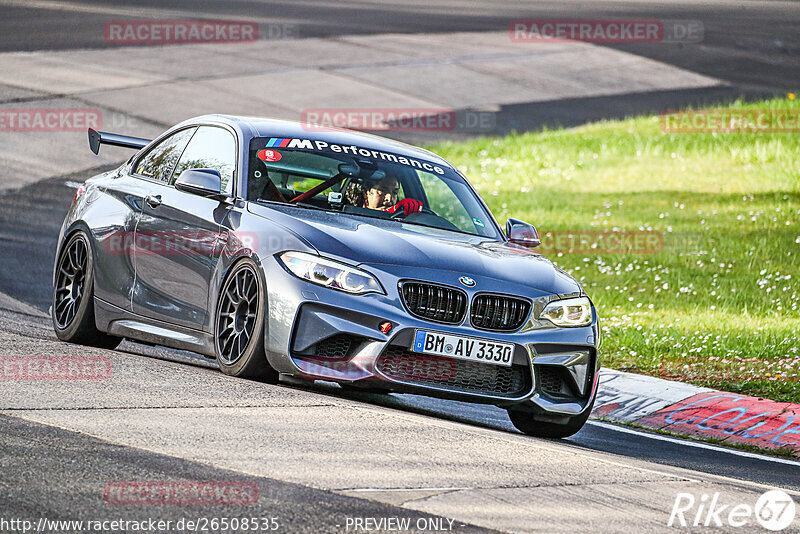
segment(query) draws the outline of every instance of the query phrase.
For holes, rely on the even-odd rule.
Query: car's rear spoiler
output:
[[[140,149],[150,143],[150,140],[141,138],[120,135],[107,132],[99,132],[90,128],[88,131],[89,142],[90,148],[94,154],[98,154],[101,143],[102,144],[127,148]]]

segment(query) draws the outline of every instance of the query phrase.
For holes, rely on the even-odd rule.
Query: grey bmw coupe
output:
[[[598,384],[600,334],[596,309],[577,281],[534,250],[540,241],[534,226],[509,218],[504,232],[470,183],[452,164],[428,151],[376,136],[285,121],[208,114],[180,123],[153,140],[89,130],[90,147],[96,154],[102,144],[132,148],[137,152],[117,169],[90,178],[79,188],[61,229],[54,272],[52,319],[57,336],[65,341],[114,349],[123,338],[198,352],[215,360],[223,373],[275,383],[282,374],[306,380],[334,381],[347,388],[417,394],[496,405],[507,410],[513,424],[525,434],[561,438],[578,432],[590,414]]]

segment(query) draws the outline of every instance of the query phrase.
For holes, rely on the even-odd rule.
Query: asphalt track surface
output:
[[[94,0],[0,0],[0,51],[58,50],[107,47],[103,34],[104,25],[111,20],[176,19],[234,19],[258,21],[263,36],[278,25],[290,25],[292,35],[301,38],[384,33],[432,33],[462,31],[492,31],[507,30],[511,21],[517,19],[642,19],[700,21],[704,29],[703,40],[697,44],[616,44],[611,46],[729,82],[734,89],[724,97],[770,94],[796,89],[800,86],[800,4],[792,1],[738,0],[693,1],[689,0],[658,1],[654,0],[542,1],[500,0],[492,3],[475,0],[412,1],[400,2],[389,0],[343,2],[336,0],[289,0],[267,1],[241,0],[116,1]]]
[[[9,296],[43,311],[48,309],[51,296],[51,275],[58,230],[74,193],[74,184],[82,182],[94,173],[90,171],[39,182],[15,191],[0,193],[0,257],[4,266],[0,271],[0,287]],[[641,431],[632,431],[591,420],[583,430],[568,440],[582,448],[610,453],[625,458],[631,458],[800,491],[800,462],[789,463],[776,459],[715,447],[705,448],[677,439],[669,439]],[[441,418],[475,426],[515,432],[504,411],[494,407],[433,399],[411,395],[380,395],[358,392],[345,392],[332,384],[319,383],[315,386],[290,384],[285,387],[309,389],[329,395],[351,399],[396,410],[407,411]],[[209,361],[189,353],[163,349],[161,355],[181,362],[190,367],[209,368]],[[134,351],[144,354],[148,348],[130,343]],[[37,319],[39,323],[46,324],[46,319]]]
[[[118,445],[83,434],[0,415],[0,448],[3,452],[3,475],[0,479],[0,517],[60,520],[76,519],[142,521],[146,518],[176,524],[182,520],[196,521],[200,518],[227,517],[231,518],[248,517],[275,519],[280,532],[304,532],[315,533],[345,530],[348,517],[392,517],[409,518],[414,522],[435,517],[428,514],[410,511],[373,501],[340,495],[299,485],[261,477],[254,477],[194,462]],[[142,508],[122,505],[105,506],[103,490],[108,482],[110,473],[120,480],[137,481],[163,481],[188,480],[226,484],[235,478],[236,484],[256,486],[257,504],[250,506],[232,505],[151,506],[143,513]],[[459,532],[491,532],[482,528],[456,523]],[[443,517],[436,522],[448,524]]]
[[[701,89],[653,90],[594,97],[518,103],[493,106],[499,131],[526,131],[552,127],[571,127],[595,120],[621,118],[695,106],[708,107],[740,100],[757,100],[799,91],[800,81],[800,3],[794,1],[720,0],[699,2],[692,0],[628,0],[500,1],[458,0],[396,2],[392,0],[341,2],[337,0],[269,1],[247,0],[106,1],[100,0],[0,0],[0,52],[44,50],[99,49],[118,46],[105,42],[103,30],[108,21],[133,20],[244,20],[258,23],[261,36],[275,35],[301,39],[389,33],[441,33],[463,31],[507,31],[511,22],[517,19],[593,20],[610,19],[700,21],[704,30],[700,43],[597,44],[631,53],[719,80],[723,85]],[[520,47],[545,45],[521,42]]]
[[[500,112],[534,128],[553,123],[566,125],[691,103],[706,103],[783,93],[800,87],[800,3],[764,1],[667,2],[637,1],[482,2],[453,0],[440,2],[328,2],[320,0],[260,2],[248,0],[109,2],[102,1],[0,0],[0,52],[104,48],[102,29],[108,20],[224,18],[257,19],[261,25],[290,24],[301,38],[397,32],[401,33],[504,30],[514,18],[615,18],[700,20],[705,28],[703,43],[692,45],[612,45],[617,48],[723,80],[728,87],[692,91],[655,93],[503,106]],[[0,517],[23,514],[66,518],[98,509],[97,487],[111,474],[126,480],[230,480],[231,474],[224,469],[115,444],[83,434],[0,415]],[[49,307],[53,259],[58,229],[72,197],[74,186],[94,173],[89,171],[42,181],[18,190],[0,192],[0,291],[43,312]],[[613,454],[622,462],[643,461],[800,491],[800,464],[726,451],[591,421],[582,431],[567,441],[579,448]],[[262,495],[270,495],[257,514],[279,514],[291,532],[338,531],[345,516],[409,516],[408,510],[262,477],[252,477]],[[378,395],[344,392],[332,384],[305,385],[285,384],[286,391],[299,389],[352,400],[377,408],[422,414],[471,426],[515,432],[504,412],[496,408],[401,395]],[[189,374],[205,372],[211,364],[199,356],[160,349],[154,355],[182,363]],[[132,357],[153,358],[154,348],[128,343],[126,349]],[[173,520],[181,513],[161,508],[151,515]],[[119,509],[114,514],[141,520],[140,514]],[[192,510],[199,515],[223,515],[218,507],[213,510]],[[45,319],[28,317],[42,331],[47,327]],[[466,524],[463,531],[481,531]]]

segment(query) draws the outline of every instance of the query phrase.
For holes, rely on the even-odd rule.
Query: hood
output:
[[[376,218],[367,218],[345,214],[284,206],[276,207],[251,204],[250,211],[284,226],[304,238],[322,255],[354,264],[405,266],[412,268],[428,268],[452,271],[475,278],[486,277],[534,287],[542,291],[554,294],[566,294],[580,291],[580,285],[573,277],[554,266],[552,262],[537,252],[508,243],[475,236]]]

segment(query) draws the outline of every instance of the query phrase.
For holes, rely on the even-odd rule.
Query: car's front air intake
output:
[[[432,387],[457,393],[467,393],[498,397],[514,398],[522,396],[531,390],[530,369],[522,365],[514,365],[507,367],[488,364],[480,362],[426,355],[408,351],[405,347],[390,345],[379,358],[376,364],[378,370],[391,379],[416,386]]]
[[[543,365],[537,367],[537,386],[540,391],[550,394],[562,395],[567,387],[563,374],[564,368],[557,366]]]
[[[531,305],[529,301],[518,298],[492,294],[482,294],[476,296],[472,301],[470,319],[473,326],[480,329],[500,331],[514,331],[522,326],[530,313]]]
[[[428,320],[448,324],[458,324],[463,320],[466,309],[467,297],[465,293],[455,288],[426,283],[410,282],[402,282],[401,293],[404,304],[412,315]]]

